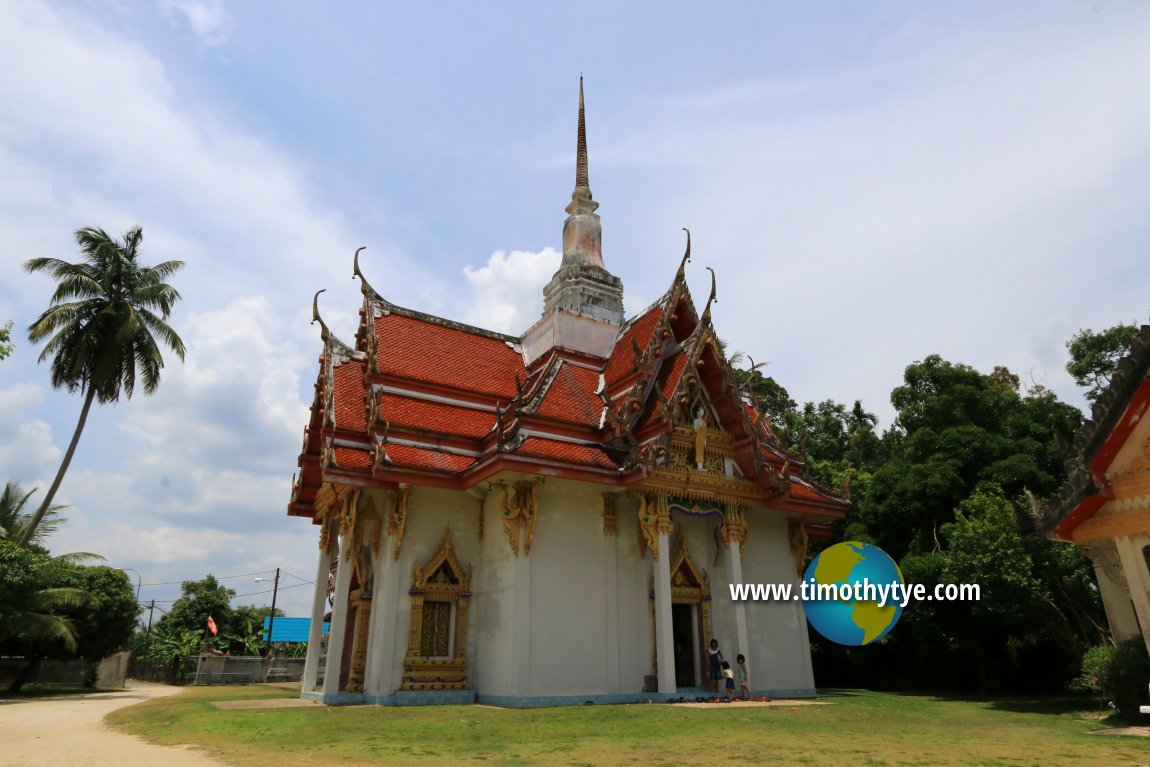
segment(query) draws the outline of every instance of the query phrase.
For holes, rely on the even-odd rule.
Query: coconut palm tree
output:
[[[33,513],[25,512],[25,507],[37,488],[25,492],[20,482],[8,481],[0,493],[0,538],[18,542],[23,540],[33,517]],[[54,505],[48,509],[37,527],[29,538],[29,543],[35,545],[43,545],[47,537],[67,520],[58,514],[64,505]]]
[[[72,459],[93,402],[108,403],[133,395],[138,375],[146,395],[156,391],[164,363],[161,353],[161,344],[183,359],[186,347],[167,321],[180,294],[164,280],[183,266],[183,262],[171,260],[149,268],[137,262],[142,230],[138,225],[127,231],[119,243],[100,228],[83,228],[74,233],[85,259],[77,264],[53,258],[33,258],[23,265],[29,273],[46,272],[58,282],[49,307],[28,329],[32,343],[48,338],[38,361],[51,360],[51,380],[53,387],[83,392],[84,400],[76,429],[55,478],[20,540],[26,546],[49,509]]]

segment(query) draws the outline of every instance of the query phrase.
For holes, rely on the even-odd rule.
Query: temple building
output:
[[[685,280],[691,238],[663,296],[627,320],[621,280],[606,269],[599,214],[590,190],[582,82],[579,100],[575,189],[566,208],[561,266],[543,290],[542,316],[520,336],[501,334],[399,306],[377,293],[353,259],[363,296],[359,327],[351,344],[336,339],[312,304],[323,342],[315,393],[287,513],[315,524],[319,551],[303,696],[329,703],[413,704],[475,701],[516,706],[655,700],[702,693],[708,682],[707,646],[714,637],[728,661],[745,654],[753,692],[779,697],[815,694],[807,628],[800,602],[734,601],[729,583],[797,583],[808,540],[826,535],[848,503],[812,483],[801,456],[789,455],[760,404],[740,387],[711,323],[715,278],[706,302],[696,304]],[[321,637],[322,619],[330,612],[330,635]]]
[[[1094,406],[1090,417],[1077,439],[1067,464],[1068,478],[1059,497],[1046,506],[1044,530],[1054,538],[1077,543],[1093,562],[1101,595],[1114,639],[1119,641],[1140,635],[1150,652],[1150,418],[1146,417],[1150,404],[1150,326],[1144,326]]]

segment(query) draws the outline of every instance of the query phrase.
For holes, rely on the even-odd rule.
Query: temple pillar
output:
[[[513,688],[519,696],[531,695],[531,652],[532,644],[529,639],[532,635],[531,626],[531,606],[532,558],[526,555],[514,557],[512,566],[515,573],[515,579],[512,596],[514,607],[513,616],[515,644],[512,648],[513,655],[512,664]]]
[[[1129,590],[1129,585],[1116,549],[1104,544],[1106,540],[1084,545],[1083,550],[1092,563],[1107,617],[1114,640],[1120,641],[1140,634],[1138,619],[1135,613]]]
[[[397,559],[393,554],[394,536],[389,534],[384,539],[374,557],[373,563],[375,575],[373,599],[374,603],[369,631],[367,668],[365,674],[365,691],[368,695],[385,696],[393,694],[396,688],[395,673],[396,624],[400,575]]]
[[[741,510],[736,507],[725,512],[724,537],[726,544],[729,571],[732,583],[743,583],[742,562],[742,547],[745,540],[746,532],[742,518]],[[751,669],[751,662],[748,638],[745,600],[734,601],[737,648],[736,657],[727,658],[734,668],[738,654],[743,654],[746,660],[746,666],[749,677]]]
[[[1143,640],[1150,652],[1150,575],[1147,571],[1147,564],[1142,553],[1142,548],[1150,543],[1150,536],[1143,535],[1115,537],[1115,543],[1128,583],[1130,597],[1139,623]]]
[[[333,614],[329,630],[328,648],[322,692],[325,697],[333,696],[339,692],[340,677],[342,670],[342,660],[348,615],[351,577],[354,568],[351,560],[354,532],[354,528],[349,525],[346,530],[341,528],[338,562],[336,573]]]
[[[658,687],[658,692],[673,694],[677,691],[675,673],[670,566],[671,555],[669,541],[672,528],[668,512],[663,508],[658,512],[657,545],[655,568],[655,612],[656,628],[655,635],[656,647]]]
[[[308,646],[301,683],[301,692],[314,691],[317,685],[319,660],[322,650],[322,627],[327,595],[328,580],[333,552],[329,541],[321,532],[321,545],[318,556],[315,579],[315,585],[309,631]]]

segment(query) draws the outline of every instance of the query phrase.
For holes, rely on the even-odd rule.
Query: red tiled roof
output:
[[[790,493],[792,497],[800,499],[816,501],[824,501],[828,497],[813,490],[800,482],[792,481],[790,485]]]
[[[522,380],[525,374],[522,355],[501,339],[393,312],[376,319],[376,327],[379,368],[385,373],[510,400],[516,393],[516,372]]]
[[[336,446],[334,451],[337,466],[342,469],[349,469],[370,470],[371,464],[370,452],[364,449],[340,446]]]
[[[612,469],[617,468],[617,464],[609,458],[605,452],[598,447],[578,444],[532,436],[528,438],[514,451],[515,455],[531,456],[555,460],[568,463]]]
[[[674,356],[671,366],[662,383],[662,394],[665,399],[669,399],[679,381],[688,362],[688,356],[685,352],[681,351]]]
[[[604,369],[604,376],[609,385],[614,383],[632,371],[634,350],[631,342],[632,338],[640,349],[645,349],[649,343],[655,329],[662,317],[663,309],[662,304],[657,304],[648,310],[646,314],[634,319],[628,328],[617,340],[607,364]]]
[[[357,360],[350,360],[333,369],[335,412],[335,421],[338,428],[350,429],[362,432],[366,431],[366,418],[364,396],[364,363]]]
[[[597,371],[564,363],[560,368],[546,393],[542,402],[536,412],[540,415],[586,426],[598,427],[604,402],[593,393],[598,388],[599,376]]]
[[[404,427],[472,438],[481,437],[490,431],[495,422],[495,413],[471,408],[389,394],[381,396],[381,415],[392,427]]]
[[[470,456],[417,447],[413,446],[391,443],[387,444],[387,455],[390,460],[390,466],[394,468],[407,468],[446,472],[457,474],[465,470],[475,462],[474,458]]]

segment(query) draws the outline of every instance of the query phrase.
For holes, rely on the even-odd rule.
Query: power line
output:
[[[222,576],[213,576],[218,580],[234,579],[266,574],[274,572],[274,568],[268,570],[234,575]],[[142,584],[142,586],[181,585],[186,582],[194,582],[187,579],[178,581],[147,583]]]
[[[233,599],[264,594],[272,593],[274,589],[267,590],[242,594],[238,594],[233,597]],[[283,591],[288,589],[311,585],[311,581],[306,583],[302,583],[279,587],[278,591]]]

